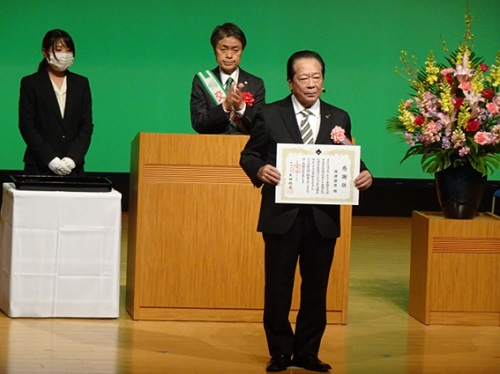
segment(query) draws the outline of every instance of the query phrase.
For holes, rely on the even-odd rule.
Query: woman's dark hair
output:
[[[226,23],[222,25],[216,26],[212,33],[210,40],[212,46],[215,52],[215,49],[218,42],[225,37],[234,37],[239,40],[242,44],[242,49],[244,49],[246,45],[246,38],[243,32],[239,27],[232,23]]]
[[[58,41],[62,40],[68,48],[68,49],[72,51],[74,56],[76,55],[75,46],[73,41],[70,35],[66,32],[62,30],[58,29],[53,29],[55,30],[48,31],[44,37],[42,43],[42,48],[48,51],[52,48],[54,50],[56,45]],[[46,69],[48,64],[45,58],[39,64],[38,72]]]
[[[287,65],[287,79],[292,81],[295,74],[295,70],[294,65],[296,60],[304,58],[313,58],[317,60],[320,64],[322,69],[322,74],[324,78],[325,74],[325,65],[323,60],[318,53],[311,51],[305,50],[294,53],[288,60]]]

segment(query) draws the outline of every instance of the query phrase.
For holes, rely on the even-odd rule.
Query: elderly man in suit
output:
[[[206,134],[247,134],[251,130],[256,108],[265,101],[265,89],[263,80],[243,70],[239,66],[242,54],[246,44],[246,38],[242,30],[234,24],[226,23],[215,28],[211,37],[211,42],[218,66],[214,69],[200,72],[193,79],[190,103],[192,128],[199,133]]]
[[[318,358],[320,344],[326,325],[326,301],[328,278],[333,258],[336,239],[340,234],[340,210],[338,205],[275,204],[275,187],[281,180],[281,175],[276,166],[277,143],[301,143],[332,144],[331,133],[335,126],[343,127],[346,138],[351,138],[351,124],[348,112],[319,100],[323,90],[324,62],[317,53],[310,51],[299,51],[288,59],[287,79],[292,94],[284,99],[262,107],[256,116],[254,129],[241,155],[240,164],[255,186],[263,186],[258,230],[262,232],[265,244],[265,285],[264,326],[271,358],[267,366],[267,371],[276,372],[286,370],[289,364],[320,372],[328,372],[332,367]],[[294,332],[288,319],[291,303],[295,271],[298,262],[302,279],[300,307]],[[361,190],[369,188],[373,178],[362,161],[361,169],[354,182],[355,187]],[[299,125],[304,122],[303,110],[307,110],[308,128],[302,135]]]

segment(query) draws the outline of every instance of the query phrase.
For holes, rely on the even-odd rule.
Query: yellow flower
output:
[[[414,118],[413,114],[406,108],[405,103],[402,99],[398,107],[398,112],[399,114],[398,118],[401,123],[405,126],[408,132],[413,132],[415,131]]]
[[[471,68],[471,62],[470,60],[471,52],[468,45],[464,42],[459,46],[456,58],[455,65],[461,65],[463,62],[463,56],[466,55],[467,57],[466,61],[467,61],[465,68]]]
[[[457,120],[459,128],[464,129],[467,127],[468,122],[470,118],[470,109],[467,103],[464,101],[462,105],[458,114],[458,120]]]
[[[427,76],[426,80],[429,85],[432,85],[438,81],[438,78],[439,68],[435,66],[436,62],[434,59],[434,56],[433,51],[430,51],[429,55],[425,63]]]
[[[446,80],[443,80],[440,95],[440,104],[443,111],[443,112],[447,113],[451,113],[452,112],[454,108],[452,100],[451,90],[450,86]]]
[[[479,65],[476,70],[473,78],[471,82],[474,92],[479,93],[481,93],[484,89],[484,74]]]
[[[500,63],[500,51],[498,51],[497,54],[496,61],[495,59],[496,65],[491,65],[490,70],[490,76],[485,79],[494,87],[498,87],[500,84],[500,67],[499,69]]]

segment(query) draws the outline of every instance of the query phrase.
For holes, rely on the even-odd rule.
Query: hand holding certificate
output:
[[[277,145],[277,162],[276,166],[281,173],[281,181],[276,187],[276,203],[314,204],[351,205],[358,205],[359,191],[354,185],[354,181],[359,172],[360,166],[360,147],[349,145],[333,145],[313,144],[309,145],[297,144],[282,144]]]

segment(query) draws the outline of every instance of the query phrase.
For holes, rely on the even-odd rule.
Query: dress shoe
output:
[[[284,355],[276,355],[278,356],[273,356],[269,361],[266,367],[266,371],[271,372],[278,372],[286,370],[290,364],[290,358]]]
[[[298,358],[293,360],[293,365],[296,366],[301,367],[308,370],[319,372],[328,372],[332,367],[327,363],[321,361],[317,356],[311,355],[303,358]]]

